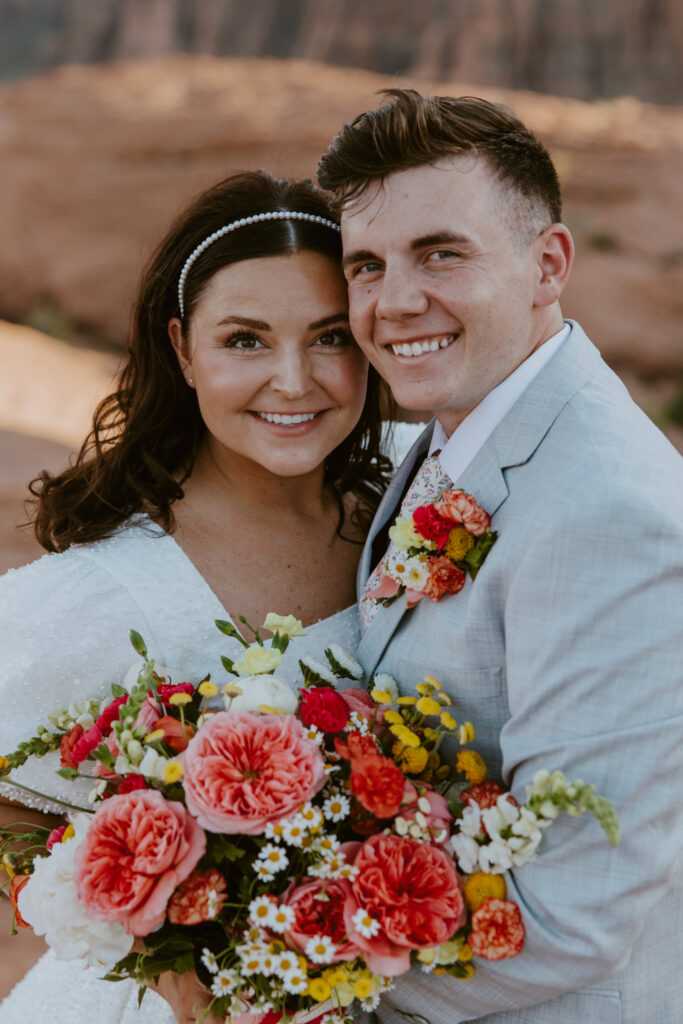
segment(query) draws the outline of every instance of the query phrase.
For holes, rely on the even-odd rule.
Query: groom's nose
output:
[[[422,285],[419,273],[416,268],[402,261],[387,262],[378,286],[379,292],[375,307],[375,314],[378,319],[397,320],[422,314],[427,310],[429,302]]]

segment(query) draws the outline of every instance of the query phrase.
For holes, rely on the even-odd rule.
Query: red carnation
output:
[[[177,693],[185,693],[191,696],[195,694],[195,688],[193,684],[189,682],[184,682],[179,684],[169,684],[161,683],[156,686],[158,697],[165,706],[170,706],[170,697]],[[154,696],[150,689],[150,696]]]
[[[431,601],[436,601],[446,594],[452,595],[457,593],[464,587],[466,580],[466,573],[461,570],[446,556],[436,556],[429,559],[429,576],[424,587],[424,594],[429,597]]]
[[[60,763],[62,767],[76,768],[77,764],[72,755],[73,748],[85,731],[81,724],[76,724],[70,731],[62,737],[60,745]]]
[[[61,843],[65,830],[66,832],[67,825],[65,824],[51,831],[46,842],[46,848],[49,852],[55,844]]]
[[[118,790],[118,794],[123,794],[138,790],[148,789],[149,787],[145,778],[139,774],[132,773],[124,777]]]
[[[120,707],[127,702],[129,695],[125,694],[123,696],[116,698],[103,709],[95,724],[96,724],[103,736],[109,732],[114,721],[118,720],[120,716]]]
[[[76,766],[86,759],[92,751],[96,749],[102,741],[102,735],[96,724],[82,734],[82,735],[73,745],[71,749],[71,756]]]
[[[346,725],[349,719],[349,709],[345,701],[338,692],[331,687],[323,686],[317,686],[301,691],[300,718],[304,725],[308,727],[313,726],[325,733],[333,733],[341,731]]]
[[[496,899],[488,899],[473,914],[471,919],[472,931],[468,937],[468,943],[475,955],[492,961],[513,957],[520,953],[524,944],[525,930],[519,907],[511,901]]]
[[[405,787],[405,779],[399,767],[390,759],[375,752],[358,758],[351,759],[351,775],[350,779],[352,791],[363,807],[378,818],[383,819],[394,817],[400,809]]]
[[[215,918],[225,901],[226,880],[215,867],[193,872],[176,889],[168,905],[168,919],[172,924],[195,925]]]
[[[460,793],[460,800],[464,803],[476,802],[482,810],[492,808],[496,803],[498,798],[505,792],[497,782],[487,781],[471,786]]]
[[[438,552],[443,548],[454,525],[454,521],[440,514],[433,505],[425,505],[417,508],[413,513],[413,521],[418,532],[427,539],[436,542]]]

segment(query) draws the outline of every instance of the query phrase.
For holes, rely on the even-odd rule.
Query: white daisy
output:
[[[283,984],[285,991],[295,995],[301,995],[305,994],[308,988],[308,979],[306,975],[297,964],[295,969],[282,976]]]
[[[349,720],[354,729],[362,735],[367,735],[370,731],[369,725],[365,718],[355,711],[350,714]]]
[[[271,872],[277,872],[282,870],[288,866],[288,857],[285,851],[281,848],[271,843],[263,847],[259,852],[257,860],[266,864]]]
[[[314,963],[319,964],[331,963],[335,956],[336,952],[336,948],[329,936],[321,935],[315,935],[307,941],[304,951],[308,959]]]
[[[334,822],[338,822],[349,816],[351,806],[349,798],[343,794],[333,794],[326,799],[323,805],[323,811],[325,818]]]
[[[352,922],[355,929],[365,938],[369,938],[373,937],[379,932],[380,928],[379,922],[371,917],[365,909],[361,907],[355,913],[352,918]]]
[[[238,985],[240,980],[238,972],[233,969],[224,969],[217,972],[214,977],[211,988],[212,993],[219,997],[232,994]]]
[[[339,849],[340,845],[340,841],[335,835],[327,834],[323,834],[315,838],[313,845],[313,850],[324,855],[328,855],[336,853]]]
[[[268,927],[272,918],[276,905],[267,895],[261,895],[250,902],[248,910],[250,920],[259,925],[264,927]]]
[[[299,973],[300,970],[297,955],[289,950],[284,951],[275,955],[275,972],[283,981],[287,975],[295,972]]]
[[[360,1000],[361,1007],[367,1012],[372,1012],[377,1008],[380,1002],[380,996],[379,992],[373,992],[367,997]]]
[[[308,740],[322,747],[324,740],[324,733],[312,725],[305,730],[305,735]]]
[[[268,822],[264,834],[266,838],[277,841],[282,838],[282,824],[279,822]]]
[[[304,842],[308,837],[308,827],[306,821],[298,814],[283,822],[283,838],[286,843],[292,846],[299,848],[303,846]]]
[[[274,908],[269,924],[270,929],[275,932],[282,934],[291,927],[295,920],[295,914],[292,908],[281,903],[277,908]]]
[[[316,831],[322,826],[324,819],[322,811],[308,800],[300,809],[298,817],[300,817],[310,831]]]
[[[256,860],[254,863],[254,870],[258,877],[263,881],[271,881],[274,879],[275,875],[268,862]]]
[[[212,974],[217,973],[219,969],[217,960],[214,954],[209,949],[204,948],[201,955],[201,960],[205,968]]]

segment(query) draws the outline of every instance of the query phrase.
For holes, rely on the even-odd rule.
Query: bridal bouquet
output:
[[[62,777],[91,783],[90,797],[69,824],[54,831],[0,829],[0,845],[18,925],[31,925],[65,959],[84,957],[110,980],[134,978],[142,988],[163,972],[195,970],[214,1000],[211,1012],[254,1024],[268,1024],[290,1016],[341,1024],[354,1000],[371,1011],[395,978],[413,966],[467,980],[478,958],[496,960],[520,953],[525,931],[519,907],[507,899],[503,872],[536,856],[544,829],[561,813],[594,812],[614,845],[619,826],[609,804],[582,782],[568,783],[560,772],[536,774],[523,806],[489,778],[482,757],[466,746],[475,738],[472,723],[456,724],[439,681],[426,675],[413,696],[400,696],[391,676],[375,675],[368,693],[339,683],[361,680],[361,666],[338,645],[327,649],[325,665],[307,657],[299,661],[303,686],[296,692],[276,673],[290,640],[303,632],[297,619],[270,614],[261,628],[273,632],[267,643],[256,629],[251,643],[228,621],[216,625],[243,645],[242,661],[222,660],[234,679],[220,689],[208,676],[198,684],[175,681],[149,658],[141,636],[130,635],[143,664],[128,686],[114,686],[111,701],[82,703],[49,716],[51,724],[0,761],[3,780],[29,757],[60,749]],[[443,763],[438,751],[447,736],[462,746],[454,769]]]

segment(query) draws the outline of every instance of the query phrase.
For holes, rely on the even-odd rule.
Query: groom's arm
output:
[[[506,600],[504,628],[510,718],[501,732],[504,779],[521,802],[537,769],[562,769],[570,780],[580,776],[613,802],[622,824],[621,845],[613,851],[597,822],[585,814],[579,819],[562,817],[546,832],[539,859],[507,875],[508,897],[520,904],[527,932],[525,947],[519,957],[494,963],[479,959],[474,977],[465,983],[416,971],[399,979],[386,1003],[434,1024],[453,1024],[495,1012],[535,1005],[572,990],[601,983],[624,964],[649,915],[674,913],[663,900],[679,867],[683,841],[680,780],[683,776],[683,587],[683,516],[673,511],[632,490],[605,500],[597,492],[540,529],[520,557]],[[381,1013],[383,1020],[402,1021],[404,1016]],[[647,964],[640,962],[633,969],[647,974]]]

